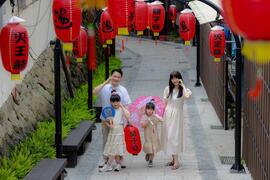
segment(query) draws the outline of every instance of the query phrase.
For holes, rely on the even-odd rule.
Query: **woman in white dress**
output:
[[[184,99],[189,98],[192,93],[189,89],[187,89],[183,83],[181,72],[175,71],[170,74],[169,85],[165,88],[164,93],[164,98],[166,106],[164,112],[164,122],[162,128],[161,143],[166,154],[172,156],[172,161],[166,164],[168,166],[172,166],[173,170],[177,169],[181,166],[178,157],[179,153],[183,151],[183,122],[184,118],[183,111]]]

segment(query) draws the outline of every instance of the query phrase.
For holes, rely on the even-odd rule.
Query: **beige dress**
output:
[[[144,129],[144,135],[145,141],[143,147],[143,151],[147,154],[155,154],[160,151],[161,147],[159,138],[157,128],[157,124],[159,123],[159,119],[154,115],[153,115],[150,117],[144,115],[141,120],[142,121],[149,121],[147,125]]]
[[[167,155],[177,155],[181,152],[183,152],[183,143],[184,139],[183,135],[184,135],[183,129],[184,123],[183,124],[184,116],[183,111],[184,99],[189,97],[191,95],[191,91],[184,86],[183,91],[183,96],[179,98],[177,98],[179,90],[175,89],[174,88],[172,96],[168,98],[169,90],[169,86],[165,88],[164,93],[164,99],[166,103],[167,101],[167,105],[164,112],[164,122],[162,125],[161,141],[162,147]]]
[[[124,131],[124,127],[122,118],[123,114],[123,113],[122,109],[116,109],[115,118],[114,116],[113,122],[114,128],[110,128],[108,136],[107,141],[104,148],[104,155],[107,156],[111,155],[112,156],[118,155],[123,156],[125,153],[125,148]]]

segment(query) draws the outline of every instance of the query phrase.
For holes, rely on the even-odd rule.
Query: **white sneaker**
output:
[[[100,162],[98,167],[101,168],[105,165],[107,161],[104,159],[102,159],[101,162]]]
[[[114,171],[118,172],[119,170],[120,172],[121,166],[120,164],[119,164],[117,164],[114,169]]]
[[[114,169],[110,166],[106,164],[101,168],[99,168],[99,172],[108,172],[113,170]]]

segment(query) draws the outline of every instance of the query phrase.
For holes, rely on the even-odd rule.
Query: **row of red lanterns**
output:
[[[95,40],[95,34],[91,33],[87,38],[87,32],[81,26],[82,18],[82,14],[80,0],[72,0],[68,1],[62,0],[54,0],[52,8],[54,27],[57,38],[63,42],[63,46],[64,50],[69,52],[73,51],[73,53],[77,60],[77,62],[82,62],[82,58],[86,55],[87,51],[87,46],[90,51],[88,53],[88,61],[94,61],[88,64],[89,70],[95,69],[96,65],[95,49],[95,45],[93,45]]]
[[[86,54],[87,48],[87,43],[91,51],[88,52],[90,53],[88,61],[92,61],[88,64],[89,69],[95,69],[96,65],[95,51],[95,47],[94,43],[95,39],[95,35],[93,33],[89,33],[93,36],[89,36],[87,41],[87,34],[85,30],[81,26],[81,11],[80,0],[72,0],[68,1],[62,0],[54,0],[53,3],[52,9],[54,24],[56,35],[64,44],[64,49],[68,51],[73,51],[74,55],[77,59],[77,61],[81,61],[82,57]],[[6,70],[11,73],[11,80],[20,80],[20,72],[26,68],[28,62],[29,44],[29,38],[28,33],[26,28],[19,23],[24,21],[23,19],[13,16],[7,25],[2,28],[0,38],[0,44],[8,44],[5,46],[1,46],[1,54],[3,65]]]
[[[181,12],[179,19],[179,33],[181,37],[185,42],[186,45],[190,45],[190,41],[194,38],[196,29],[196,21],[195,17],[193,13],[190,9],[186,9]],[[209,35],[209,40],[210,54],[215,57],[215,62],[220,62],[220,58],[224,55],[225,46],[226,46],[225,38],[225,34],[223,28],[219,26],[216,26],[211,29],[211,31]]]
[[[165,10],[160,1],[155,1],[152,3],[145,3],[144,0],[139,0],[135,2],[134,0],[108,0],[108,11],[111,17],[115,31],[119,35],[129,35],[129,31],[134,28],[138,33],[138,35],[142,35],[142,31],[143,31],[149,26],[156,36],[163,29],[165,18]]]
[[[87,34],[84,29],[81,28],[81,8],[77,0],[68,1],[60,0],[54,0],[53,5],[53,9],[54,25],[56,34],[59,39],[64,42],[64,49],[69,51],[73,50],[74,55],[81,61],[81,58],[86,54],[87,40]],[[1,47],[3,63],[5,68],[12,73],[12,78],[15,79],[15,73],[18,77],[19,72],[25,69],[28,59],[28,50],[29,46],[28,41],[28,35],[26,29],[18,23],[9,23],[2,31],[1,40],[7,42],[5,41],[8,36],[10,31],[14,32],[11,39],[14,41],[10,43],[14,46],[12,48],[4,49],[10,46],[3,46]],[[142,32],[146,28],[148,19],[144,17],[149,17],[150,28],[156,37],[164,26],[165,12],[164,8],[160,2],[156,1],[149,6],[143,1],[136,2],[134,14],[136,14],[135,19],[135,28],[138,32]],[[115,36],[115,31],[114,26],[117,24],[119,34],[119,26],[121,30],[124,21],[120,21],[114,24],[112,17],[107,10],[104,10],[101,16],[100,33],[101,39],[104,39],[104,43],[109,44]],[[180,30],[180,34],[183,39],[188,42],[194,37],[195,31],[195,18],[192,11],[185,9],[181,14],[179,20]],[[170,6],[174,10],[170,10],[175,14],[174,6]],[[175,18],[171,18],[175,20],[176,15],[171,15]],[[15,27],[15,31],[11,29]],[[88,59],[92,61],[96,59]],[[18,32],[15,32],[17,28]],[[216,50],[212,52],[218,52]],[[94,67],[88,67],[91,69]]]

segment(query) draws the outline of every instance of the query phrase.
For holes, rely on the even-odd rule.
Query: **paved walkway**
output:
[[[247,180],[251,179],[249,174],[229,174],[230,165],[222,165],[218,156],[234,156],[234,151],[233,131],[215,130],[210,130],[210,125],[221,125],[215,112],[211,104],[206,100],[207,96],[203,87],[194,87],[195,81],[195,65],[196,59],[195,48],[191,48],[188,56],[185,55],[183,46],[178,44],[163,42],[159,42],[156,48],[152,40],[143,40],[140,42],[134,38],[129,38],[126,44],[126,50],[120,56],[123,62],[124,78],[124,84],[130,93],[132,100],[141,95],[155,95],[162,96],[163,90],[168,83],[169,75],[172,70],[179,70],[182,74],[186,85],[193,93],[192,99],[187,100],[184,108],[185,116],[184,128],[185,144],[185,148],[181,158],[182,167],[178,170],[174,171],[164,165],[169,159],[162,152],[158,153],[155,159],[153,168],[148,168],[144,158],[143,152],[138,156],[126,155],[125,160],[127,167],[119,172],[98,173],[97,165],[102,155],[102,135],[99,123],[97,130],[93,134],[93,141],[88,147],[84,155],[79,158],[78,166],[73,169],[68,169],[68,175],[66,179],[71,180],[162,180]]]

